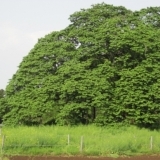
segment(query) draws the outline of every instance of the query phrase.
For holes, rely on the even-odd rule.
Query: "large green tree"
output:
[[[37,124],[59,124],[63,125],[74,124],[81,124],[96,123],[100,125],[104,125],[122,123],[132,124],[149,127],[159,126],[160,114],[159,104],[160,100],[160,78],[159,74],[160,68],[160,40],[159,36],[160,32],[159,28],[160,20],[158,15],[160,11],[159,7],[143,9],[139,11],[133,12],[121,6],[117,7],[103,3],[94,5],[88,9],[84,9],[71,15],[70,18],[71,24],[63,30],[58,32],[54,32],[38,40],[38,42],[21,63],[18,70],[14,75],[6,89],[5,103],[4,108],[8,107],[3,118],[5,124],[24,124],[28,125]]]

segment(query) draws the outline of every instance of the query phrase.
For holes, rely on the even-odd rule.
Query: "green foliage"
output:
[[[38,42],[23,60],[19,66],[19,70],[15,73],[6,89],[5,103],[4,108],[5,113],[3,117],[4,123],[10,125],[22,124],[27,125],[52,124],[67,125],[86,124],[95,123],[99,125],[114,125],[118,123],[131,124],[153,128],[160,126],[160,111],[159,107],[160,101],[160,64],[160,37],[159,39],[160,32],[159,28],[160,20],[159,15],[160,9],[159,7],[143,9],[139,11],[133,12],[121,6],[117,7],[103,3],[94,5],[88,9],[84,9],[71,15],[70,18],[71,24],[63,30],[57,32],[53,32],[38,40]]]
[[[3,115],[4,115],[6,110],[4,105],[5,103],[5,98],[4,100],[5,95],[5,91],[2,89],[0,89],[0,125],[2,122]]]
[[[5,91],[2,89],[0,89],[0,98],[3,98],[5,94]]]

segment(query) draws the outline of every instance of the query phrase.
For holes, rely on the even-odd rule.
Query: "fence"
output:
[[[21,148],[25,149],[26,148],[40,148],[38,149],[47,148],[52,148],[54,152],[57,148],[62,151],[65,147],[68,150],[74,150],[75,153],[95,153],[99,154],[108,153],[120,152],[124,153],[126,151],[130,149],[131,151],[139,149],[145,151],[153,151],[154,149],[159,150],[160,150],[160,144],[153,144],[153,136],[148,137],[142,140],[142,137],[130,137],[130,139],[124,139],[107,136],[98,135],[92,136],[87,135],[78,137],[79,136],[67,134],[69,135],[60,135],[56,137],[48,137],[47,139],[42,137],[38,137],[34,139],[31,137],[29,135],[27,140],[25,139],[19,140],[17,136],[17,139],[11,139],[11,138],[1,134],[0,136],[1,150],[1,154],[6,154],[10,150]]]

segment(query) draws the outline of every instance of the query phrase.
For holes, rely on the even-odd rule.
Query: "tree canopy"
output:
[[[6,94],[2,105],[5,112],[3,115],[3,123],[10,125],[22,124],[26,125],[53,124],[65,125],[86,124],[95,123],[99,125],[107,125],[121,123],[149,127],[155,127],[159,126],[160,118],[160,28],[160,7],[151,7],[134,12],[129,10],[122,6],[117,7],[103,3],[92,5],[91,8],[82,10],[74,13],[69,17],[71,24],[61,31],[53,32],[38,40],[37,44],[33,48],[20,64],[18,70],[13,76],[6,88]]]

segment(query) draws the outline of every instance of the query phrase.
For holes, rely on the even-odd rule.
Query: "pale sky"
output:
[[[123,6],[131,10],[138,10],[152,6],[160,6],[160,0],[101,0],[0,0],[0,89],[5,89],[9,81],[16,72],[21,61],[24,56],[28,55],[29,52],[34,46],[37,42],[38,38],[42,37],[51,32],[63,29],[69,25],[69,15],[73,14],[76,11],[78,11],[83,8],[89,8],[93,4],[100,3],[104,2],[108,4],[112,4],[116,6]]]

